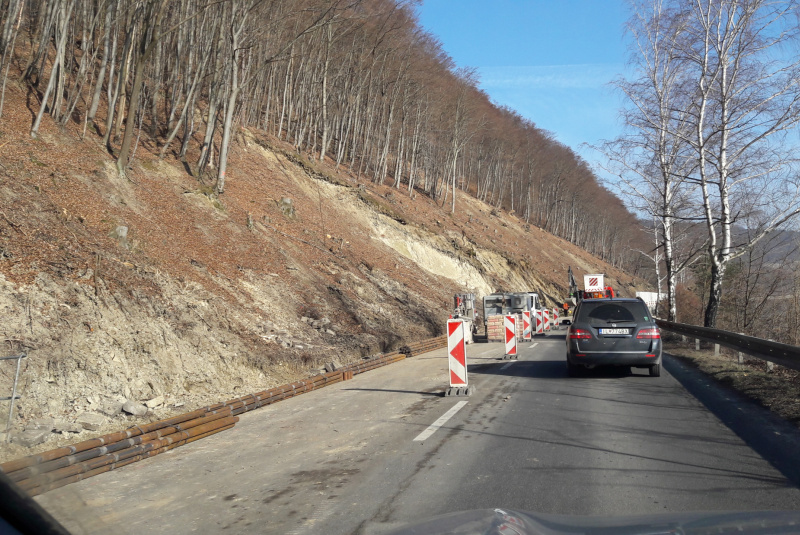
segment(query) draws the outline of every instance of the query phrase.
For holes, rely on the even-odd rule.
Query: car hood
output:
[[[800,533],[800,511],[711,512],[702,512],[625,516],[581,516],[553,515],[516,511],[508,509],[483,509],[447,514],[383,533],[394,535],[450,534],[455,535],[522,535],[595,534],[599,535],[622,534],[628,535],[641,534],[702,534],[735,533],[739,535],[751,533]]]

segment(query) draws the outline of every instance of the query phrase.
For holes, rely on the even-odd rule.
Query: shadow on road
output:
[[[679,383],[749,446],[779,471],[796,486],[800,487],[800,429],[739,393],[714,381],[697,370],[664,353],[664,367]]]
[[[444,395],[440,392],[428,392],[422,391],[404,390],[388,389],[366,388],[343,388],[342,391],[360,391],[379,392],[402,393],[441,397]]]
[[[583,471],[590,470],[622,472],[643,472],[649,474],[661,472],[672,477],[681,476],[693,479],[701,477],[728,478],[732,480],[743,479],[763,483],[765,489],[793,487],[793,482],[789,477],[774,476],[752,471],[743,466],[737,469],[718,466],[709,463],[685,461],[681,460],[678,452],[682,450],[693,451],[698,440],[694,435],[675,435],[664,439],[674,445],[669,456],[656,452],[651,455],[632,452],[623,447],[603,447],[575,438],[567,433],[554,429],[549,432],[550,438],[544,438],[523,434],[497,433],[482,429],[469,429],[461,426],[443,426],[442,429],[465,435],[481,435],[498,438],[569,449],[573,448],[581,450],[613,455],[627,460],[633,458],[645,461],[653,461],[664,464],[667,468],[655,471],[651,465],[644,469],[630,468],[621,468],[617,466],[602,467],[572,466],[561,464],[549,469],[563,473],[568,470]],[[519,466],[518,470],[533,470],[540,472],[548,468]],[[708,489],[692,489],[688,485],[684,492],[698,492],[707,493]],[[638,431],[628,428],[625,432],[630,433]],[[722,484],[720,488],[725,489],[729,485]],[[649,433],[649,430],[639,430],[643,433]],[[569,422],[562,422],[562,425],[569,425]]]
[[[597,380],[602,379],[614,379],[643,377],[647,374],[647,370],[634,370],[626,366],[602,366],[589,370],[584,371],[580,378],[568,378],[565,360],[529,361],[525,360],[509,361],[497,360],[490,363],[470,364],[468,368],[468,372],[484,375],[500,375],[512,377],[527,377],[541,379],[560,379],[574,381],[585,379]],[[504,367],[508,362],[513,362],[512,366]]]

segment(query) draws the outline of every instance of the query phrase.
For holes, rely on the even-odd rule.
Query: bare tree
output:
[[[797,6],[794,1],[776,2],[765,0],[697,0],[681,7],[687,30],[677,40],[690,71],[686,78],[691,97],[689,107],[692,123],[692,135],[687,137],[695,154],[696,172],[693,178],[698,187],[708,236],[707,252],[711,265],[709,294],[704,317],[705,326],[715,326],[726,269],[730,262],[746,253],[762,239],[800,214],[800,186],[795,177],[793,149],[785,137],[800,122],[800,88],[797,83],[800,64],[795,46],[798,33],[796,22]],[[734,243],[734,227],[738,223],[753,230],[743,242]]]
[[[688,140],[691,125],[684,82],[686,67],[676,40],[685,32],[686,20],[668,0],[638,1],[632,5],[633,13],[626,28],[632,37],[631,63],[635,70],[632,79],[618,79],[614,84],[626,98],[628,104],[622,113],[627,133],[610,142],[604,143],[599,149],[610,161],[604,168],[621,179],[620,191],[638,211],[642,211],[652,218],[657,244],[655,256],[663,259],[667,289],[667,317],[671,322],[677,319],[676,278],[694,259],[700,248],[691,248],[684,257],[677,256],[674,244],[676,222],[691,219],[693,215],[688,179],[696,164]]]
[[[230,152],[237,128],[259,129],[289,143],[315,160],[324,162],[326,154],[336,158],[336,171],[345,165],[357,176],[407,189],[409,196],[421,191],[454,212],[458,192],[475,195],[498,209],[513,211],[531,225],[539,225],[617,265],[629,261],[635,220],[573,152],[512,110],[494,105],[477,86],[477,80],[458,70],[435,37],[418,26],[414,0],[109,0],[0,0],[0,77],[5,85],[11,63],[24,66],[23,78],[36,95],[44,97],[37,110],[33,136],[48,115],[60,126],[83,122],[84,134],[90,123],[112,154],[116,153],[120,174],[128,171],[137,140],[167,157],[170,146],[180,139],[180,160],[194,147],[199,181],[213,168],[216,196],[224,192]],[[590,200],[607,206],[601,214],[580,209]],[[26,36],[25,58],[13,44],[17,34]]]

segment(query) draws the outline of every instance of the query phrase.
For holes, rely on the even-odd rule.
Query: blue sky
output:
[[[592,162],[598,157],[580,145],[585,142],[592,144],[615,137],[619,132],[618,109],[621,102],[607,82],[623,72],[627,54],[623,36],[623,25],[628,16],[626,0],[425,0],[419,11],[421,25],[440,39],[445,50],[459,67],[477,67],[481,80],[480,86],[497,103],[511,107]]]

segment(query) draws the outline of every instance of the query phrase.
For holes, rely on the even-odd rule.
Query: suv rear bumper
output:
[[[571,351],[567,353],[567,359],[570,364],[577,365],[617,365],[640,366],[649,366],[657,364],[661,364],[661,352],[655,353],[655,356],[646,356],[654,353],[638,352],[626,352],[622,353],[606,352],[581,352],[576,354]]]

